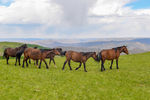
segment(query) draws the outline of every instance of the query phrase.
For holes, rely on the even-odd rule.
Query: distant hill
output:
[[[3,54],[4,49],[9,47],[13,48],[21,46],[23,43],[15,42],[0,42],[0,56],[4,55]],[[42,48],[46,48],[48,47],[44,47],[39,45],[31,44],[27,44],[28,47],[35,47]]]
[[[103,49],[106,49],[120,46],[124,45],[128,46],[128,48],[131,54],[132,53],[140,53],[150,51],[150,38],[101,38],[97,39],[84,39],[86,40],[80,39],[82,40],[78,39],[79,40],[75,39],[76,40],[71,39],[67,40],[69,39],[63,39],[57,40],[59,39],[40,40],[31,42],[31,43],[37,44],[48,47],[60,47],[64,49],[62,50],[68,50],[83,51],[87,52],[88,51],[99,51]]]
[[[125,45],[128,47],[130,53],[134,54],[137,53],[141,53],[145,52],[150,51],[150,38],[90,38],[92,39],[88,38],[90,39],[25,39],[21,40],[17,39],[13,39],[13,41],[15,41],[30,44],[35,44],[46,47],[50,48],[59,47],[63,48],[63,50],[69,50],[82,51],[86,52],[93,51],[99,51],[103,49],[106,49],[120,46]]]

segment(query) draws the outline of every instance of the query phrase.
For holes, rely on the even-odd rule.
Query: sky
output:
[[[0,0],[0,38],[41,38],[45,39],[52,38],[104,38],[109,38],[142,37],[150,37],[150,0]]]

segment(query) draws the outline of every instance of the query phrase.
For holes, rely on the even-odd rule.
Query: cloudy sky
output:
[[[0,38],[102,38],[123,37],[150,37],[150,0],[0,0]]]

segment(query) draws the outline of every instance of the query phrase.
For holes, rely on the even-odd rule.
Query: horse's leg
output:
[[[40,60],[39,69],[41,68],[42,60]]]
[[[51,58],[50,57],[49,65],[50,67],[51,62]]]
[[[82,63],[80,62],[79,68],[78,66],[75,70],[77,70],[81,67]]]
[[[84,71],[87,72],[85,63],[83,63],[84,65]]]
[[[8,63],[9,57],[9,56],[6,58],[7,64],[10,64]]]
[[[36,60],[34,60],[34,66],[36,64]]]
[[[46,59],[43,60],[45,64],[47,69],[48,69],[48,66],[46,61],[44,60]]]
[[[101,71],[103,71],[103,61],[101,61]]]
[[[101,71],[105,70],[104,66],[104,62],[106,61],[102,60],[101,65]]]
[[[21,55],[18,59],[19,63],[19,67],[21,64],[20,63]]]
[[[17,61],[18,57],[16,57],[15,67],[17,65]]]
[[[103,69],[105,72],[105,66],[104,68],[105,59],[103,62]]]
[[[70,59],[68,62],[68,64],[70,68],[71,71],[72,69],[70,63]]]
[[[28,67],[28,63],[27,60],[29,59],[26,59],[26,67]]]
[[[67,59],[64,63],[62,70],[64,70],[65,66],[67,62]]]
[[[36,60],[36,65],[38,65],[38,60]]]
[[[112,59],[110,69],[112,69],[113,60]]]
[[[56,69],[57,67],[54,59],[52,59],[55,66]]]
[[[31,64],[31,60],[29,58],[29,64]]]
[[[23,63],[22,67],[24,68],[24,63],[26,59],[24,56]]]
[[[119,69],[118,64],[118,59],[116,59],[116,65],[117,69]]]

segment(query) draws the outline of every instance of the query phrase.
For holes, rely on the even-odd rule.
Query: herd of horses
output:
[[[86,67],[86,62],[91,56],[95,61],[100,62],[101,60],[101,71],[104,71],[105,69],[104,64],[105,60],[111,60],[111,64],[110,69],[112,69],[112,65],[114,60],[116,60],[116,68],[119,69],[118,65],[118,61],[120,54],[120,53],[125,52],[123,53],[129,54],[128,51],[127,47],[125,46],[116,47],[116,48],[102,50],[102,51],[97,53],[95,52],[84,52],[68,51],[64,51],[60,48],[46,49],[39,49],[36,47],[32,48],[28,48],[27,45],[28,44],[24,44],[19,47],[13,48],[6,48],[4,51],[3,57],[7,58],[6,59],[7,64],[9,64],[9,57],[16,57],[15,67],[17,65],[17,61],[21,66],[20,61],[22,54],[24,54],[24,57],[22,66],[24,69],[24,65],[26,61],[26,67],[28,67],[28,61],[31,65],[31,59],[34,60],[34,64],[38,66],[38,68],[41,68],[42,60],[45,64],[47,69],[49,68],[47,63],[45,59],[50,59],[49,64],[49,66],[52,60],[55,65],[56,68],[56,64],[54,58],[57,55],[66,56],[66,60],[63,65],[62,69],[63,71],[67,62],[71,71],[72,70],[70,62],[72,61],[80,63],[78,67],[74,70],[78,70],[81,66],[83,63],[84,67],[84,71],[87,72]],[[40,63],[37,62],[40,61]]]

